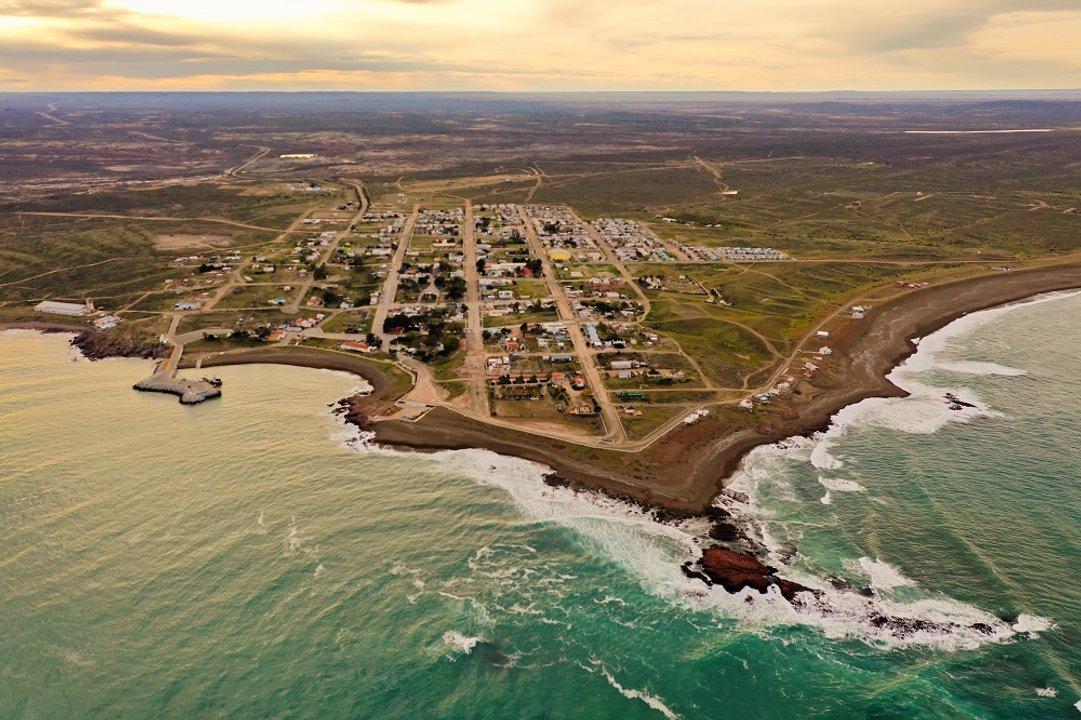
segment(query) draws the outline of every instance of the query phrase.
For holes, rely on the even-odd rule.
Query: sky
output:
[[[1081,87],[1081,0],[597,0],[94,0],[0,0],[0,91],[111,90],[493,90],[500,91],[703,90],[771,91],[1048,89]]]

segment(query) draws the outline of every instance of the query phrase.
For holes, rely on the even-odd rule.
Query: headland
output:
[[[1073,266],[1004,272],[915,289],[871,309],[862,319],[847,323],[831,337],[831,369],[801,386],[786,402],[752,414],[733,406],[715,408],[711,415],[692,425],[680,424],[639,450],[617,450],[557,439],[475,419],[446,406],[435,407],[415,421],[382,417],[397,399],[383,365],[357,357],[305,348],[269,349],[220,355],[203,361],[203,367],[257,363],[274,363],[347,371],[364,377],[373,387],[372,393],[342,400],[347,420],[373,433],[375,441],[386,446],[424,452],[476,448],[533,461],[551,467],[561,483],[603,493],[678,514],[705,512],[745,456],[756,447],[825,430],[837,411],[868,398],[905,396],[905,392],[886,379],[889,373],[915,351],[917,340],[970,313],[1018,301],[1040,294],[1081,287],[1081,267]]]

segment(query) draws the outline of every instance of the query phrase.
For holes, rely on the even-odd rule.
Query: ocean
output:
[[[921,342],[919,352],[893,377],[913,394],[907,399],[870,400],[844,410],[829,433],[756,450],[736,476],[727,505],[788,577],[822,590],[822,600],[798,612],[780,598],[708,588],[678,570],[705,545],[702,522],[663,526],[622,504],[543,485],[539,466],[477,450],[414,456],[372,447],[327,408],[361,382],[341,373],[264,365],[222,369],[224,398],[193,408],[129,389],[151,366],[135,359],[86,363],[67,347],[68,336],[9,330],[0,338],[0,718],[1025,718],[1081,717],[1081,358],[1081,295],[1064,295],[971,315]],[[906,633],[875,622],[883,615],[913,621]]]

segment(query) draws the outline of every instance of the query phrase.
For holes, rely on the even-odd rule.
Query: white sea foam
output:
[[[854,591],[834,589],[824,578],[788,565],[781,574],[820,592],[818,599],[806,596],[802,607],[795,607],[774,590],[764,595],[748,589],[734,595],[681,574],[680,563],[698,558],[702,547],[692,532],[693,524],[672,525],[655,523],[642,509],[604,497],[544,485],[541,476],[547,469],[530,462],[504,458],[482,450],[466,450],[434,455],[468,472],[480,482],[505,488],[526,516],[575,529],[605,556],[614,559],[632,571],[650,592],[697,609],[740,620],[748,628],[766,629],[778,626],[801,625],[816,627],[827,636],[853,638],[884,647],[933,646],[948,650],[973,648],[988,642],[1002,642],[1015,636],[1009,626],[983,610],[945,598],[932,598],[902,603],[882,594],[870,599]],[[771,561],[783,568],[787,549],[769,533],[768,514],[756,505],[752,492],[744,503],[727,496],[723,506],[732,513],[732,520],[771,551]],[[887,564],[867,559],[856,567],[881,591],[912,583]],[[796,442],[779,452],[807,453],[806,444]],[[768,463],[756,469],[764,476],[771,473]]]
[[[1012,627],[1015,632],[1020,633],[1036,634],[1053,629],[1054,625],[1052,621],[1046,618],[1025,614],[1020,614]]]
[[[989,642],[1005,642],[1016,635],[1007,624],[980,609],[945,598],[928,598],[911,602],[895,602],[883,594],[869,599],[852,590],[836,590],[826,579],[808,570],[786,565],[786,546],[770,534],[770,513],[756,504],[753,479],[764,480],[778,469],[770,463],[809,453],[810,442],[795,441],[756,450],[734,487],[748,492],[745,503],[726,494],[723,506],[732,514],[732,521],[770,551],[770,561],[783,568],[782,575],[816,590],[820,597],[803,596],[804,602],[797,608],[773,589],[763,595],[749,589],[733,594],[682,575],[681,563],[699,558],[702,546],[694,522],[675,525],[657,523],[639,507],[594,494],[547,486],[541,478],[549,469],[525,460],[503,457],[485,450],[445,451],[428,456],[466,473],[482,484],[503,488],[525,516],[540,522],[552,522],[576,531],[603,556],[615,560],[638,577],[647,591],[692,609],[738,620],[745,628],[763,631],[773,627],[800,625],[814,627],[830,638],[855,638],[883,648],[931,646],[946,650],[970,649]],[[511,569],[485,564],[496,548],[481,547],[470,560],[471,569],[492,581],[519,582],[517,577],[499,577]],[[870,563],[866,574],[881,588],[898,586],[898,574],[883,564]],[[401,452],[373,447],[361,447],[360,452],[401,457]],[[538,587],[563,580],[555,576],[533,580]],[[473,598],[459,598],[476,605]]]
[[[483,638],[467,636],[460,632],[455,630],[451,630],[444,633],[442,637],[444,644],[456,652],[465,655],[469,655],[477,644],[483,641]]]
[[[597,661],[593,661],[609,684],[620,693],[623,697],[634,700],[639,700],[652,709],[660,713],[670,720],[677,720],[681,717],[674,712],[658,697],[643,691],[627,688],[620,684],[605,666]],[[584,669],[590,672],[594,672],[593,668],[579,664]]]
[[[839,478],[819,477],[818,482],[829,491],[845,493],[857,493],[866,492],[866,488],[858,482]]]
[[[1043,688],[1037,688],[1035,692],[1039,697],[1050,698],[1055,698],[1058,694],[1057,690],[1051,687],[1045,687]]]
[[[287,554],[292,554],[298,552],[302,547],[302,540],[299,533],[299,528],[294,517],[290,523],[289,532],[284,541],[286,548]]]
[[[818,436],[819,443],[811,452],[811,463],[818,469],[831,470],[843,466],[843,462],[831,454],[841,436],[855,426],[875,426],[913,434],[932,434],[951,423],[964,423],[980,418],[1000,417],[999,413],[988,407],[970,390],[963,388],[946,388],[929,385],[921,379],[923,373],[936,369],[975,375],[1019,376],[1025,374],[1024,370],[988,362],[943,360],[939,357],[956,340],[1018,309],[1077,296],[1078,292],[1049,293],[1032,299],[966,315],[932,334],[918,340],[918,350],[888,376],[889,380],[910,393],[908,398],[871,398],[843,409],[835,415],[828,430]],[[950,393],[971,407],[952,408],[945,394]]]
[[[955,373],[982,376],[997,376],[1014,377],[1028,375],[1025,370],[1002,365],[990,362],[974,361],[957,361],[953,362],[939,362],[937,368]]]
[[[820,499],[820,503],[824,505],[828,505],[832,504],[832,497],[829,491],[827,490],[826,494]]]
[[[863,578],[877,593],[869,598],[853,590],[838,590],[802,557],[792,558],[790,545],[774,536],[770,528],[779,519],[758,501],[760,487],[768,483],[776,496],[779,481],[792,461],[806,461],[809,454],[804,443],[789,443],[782,446],[761,447],[752,452],[718,503],[730,513],[730,520],[768,551],[770,563],[782,569],[781,575],[818,591],[817,599],[803,594],[803,607],[795,608],[772,589],[765,596],[748,589],[733,596],[719,590],[688,592],[687,599],[694,605],[716,608],[721,613],[759,627],[798,624],[815,626],[827,637],[858,639],[884,648],[932,646],[945,650],[971,649],[986,643],[1007,641],[1016,636],[1016,631],[989,613],[948,598],[930,596],[902,602],[891,597],[894,589],[914,584],[894,567],[872,558],[853,559],[844,564],[853,578]]]
[[[1005,642],[1022,632],[1033,633],[1051,628],[1050,621],[1022,616],[1013,627],[978,608],[914,588],[906,592],[906,602],[892,597],[892,591],[913,583],[886,563],[868,558],[855,559],[854,574],[865,577],[877,594],[869,598],[853,590],[837,589],[802,558],[791,563],[791,548],[773,536],[771,514],[757,503],[755,488],[794,458],[811,462],[818,468],[833,471],[845,463],[830,453],[844,428],[869,423],[915,433],[932,433],[947,423],[995,415],[971,393],[959,389],[953,394],[976,407],[951,410],[942,390],[914,381],[912,375],[934,365],[934,356],[950,338],[966,333],[1009,310],[1002,308],[969,316],[923,340],[917,353],[890,377],[912,393],[907,399],[871,399],[840,411],[829,431],[813,439],[791,439],[777,445],[754,450],[731,487],[746,494],[745,500],[726,495],[723,506],[732,513],[732,521],[769,551],[770,561],[782,569],[781,575],[815,589],[818,596],[803,594],[797,607],[782,598],[775,588],[763,595],[748,589],[734,595],[682,575],[680,563],[698,558],[702,545],[691,524],[676,526],[657,523],[642,509],[601,496],[546,486],[541,479],[547,468],[524,460],[503,457],[484,450],[446,451],[429,456],[471,476],[479,483],[504,489],[527,517],[574,529],[602,554],[618,562],[639,577],[647,590],[694,608],[737,619],[751,629],[808,624],[830,637],[854,638],[883,647],[933,646],[946,650],[969,649],[991,642]],[[359,452],[398,457],[403,454],[372,445],[370,435],[353,431],[347,444]],[[831,477],[820,480],[830,492],[863,492],[861,484]],[[1009,375],[1002,368],[977,368]],[[926,596],[912,601],[913,593]]]
[[[1080,700],[1074,704],[1075,709],[1077,709],[1080,713],[1081,711],[1081,700]]]
[[[812,449],[810,455],[809,460],[813,467],[822,470],[835,470],[844,467],[844,462],[829,452],[834,445],[831,439],[823,435]]]
[[[892,566],[878,559],[873,560],[867,557],[860,557],[856,563],[863,573],[868,578],[870,587],[879,591],[883,591],[914,584],[911,580],[907,578],[898,570]]]

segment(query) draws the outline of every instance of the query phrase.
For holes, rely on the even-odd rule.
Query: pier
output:
[[[181,405],[194,405],[221,396],[221,391],[219,385],[206,379],[194,381],[176,377],[173,371],[157,372],[134,385],[134,389],[139,391],[165,393],[179,396]]]
[[[195,405],[221,396],[221,381],[204,379],[194,381],[177,377],[177,366],[184,346],[174,341],[170,357],[159,362],[153,374],[135,384],[132,388],[138,391],[164,393],[178,396],[180,404]],[[173,326],[170,335],[175,331],[176,322],[178,318],[174,318]]]

